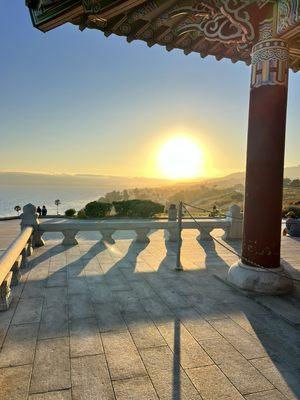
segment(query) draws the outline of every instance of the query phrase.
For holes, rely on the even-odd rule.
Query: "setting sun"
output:
[[[193,178],[203,174],[203,153],[199,146],[193,140],[188,137],[182,136],[178,136],[173,138],[172,138],[163,144],[158,154],[158,161],[161,174],[168,178],[173,179]]]

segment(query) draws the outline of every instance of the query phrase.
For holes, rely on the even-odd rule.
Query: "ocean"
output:
[[[22,207],[30,202],[36,206],[41,206],[45,205],[48,210],[48,214],[56,214],[57,210],[54,202],[57,198],[61,201],[61,205],[59,207],[59,213],[63,214],[66,209],[75,208],[77,211],[84,207],[88,202],[95,200],[102,196],[111,189],[107,187],[103,188],[100,187],[74,186],[69,187],[60,185],[58,186],[30,185],[0,185],[0,217],[13,216],[18,214],[14,210],[15,205],[19,205]]]

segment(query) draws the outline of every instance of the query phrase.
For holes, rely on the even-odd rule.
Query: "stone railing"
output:
[[[25,268],[28,264],[28,256],[32,255],[33,248],[44,244],[38,231],[38,224],[37,215],[35,212],[35,207],[30,204],[23,207],[23,213],[21,216],[22,221],[21,224],[21,232],[0,257],[0,311],[6,310],[8,309],[12,299],[11,292],[11,286],[17,286],[21,276],[20,269]]]
[[[32,255],[32,243],[31,239],[33,232],[33,227],[25,227],[18,236],[10,245],[0,258],[0,311],[7,310],[11,302],[11,286],[14,286],[18,284],[20,277],[20,268],[23,268],[27,266],[27,256]]]
[[[178,237],[178,226],[176,221],[137,220],[82,220],[69,220],[54,220],[50,222],[42,222],[39,226],[39,233],[40,237],[46,232],[59,232],[63,234],[64,238],[62,244],[65,245],[74,245],[78,244],[76,236],[79,232],[93,232],[97,231],[101,233],[102,241],[111,243],[115,242],[112,236],[116,231],[136,231],[136,242],[145,243],[149,242],[149,235],[151,231],[163,229],[168,232],[168,240],[172,242],[176,242]],[[239,206],[231,206],[226,218],[222,219],[205,218],[197,220],[197,223],[189,220],[184,220],[182,224],[182,229],[195,229],[200,231],[200,235],[197,240],[212,240],[210,233],[213,229],[224,229],[224,239],[241,239],[242,235],[242,217]]]

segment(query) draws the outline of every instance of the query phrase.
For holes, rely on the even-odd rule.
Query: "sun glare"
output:
[[[166,177],[172,179],[194,178],[203,174],[203,154],[200,148],[193,140],[188,137],[182,136],[178,136],[169,140],[163,145],[158,154],[158,161],[161,174]]]

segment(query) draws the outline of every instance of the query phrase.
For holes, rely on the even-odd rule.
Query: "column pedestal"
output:
[[[274,294],[284,293],[292,289],[292,281],[284,276],[285,273],[280,265],[281,225],[285,138],[286,115],[288,83],[288,62],[289,56],[288,45],[283,41],[271,38],[260,42],[253,47],[252,58],[252,71],[249,114],[245,197],[242,256],[242,261],[231,267],[228,276],[229,281],[241,288],[261,293]]]
[[[229,269],[227,280],[241,289],[258,293],[270,295],[284,294],[292,290],[293,285],[289,275],[284,269],[283,267],[264,269],[251,266],[245,264],[240,260]]]

